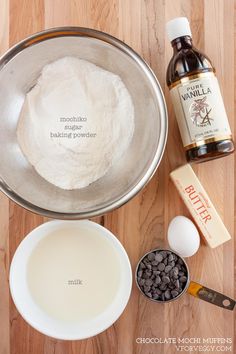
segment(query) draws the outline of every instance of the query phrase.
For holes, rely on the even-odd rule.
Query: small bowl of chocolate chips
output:
[[[189,281],[189,271],[185,260],[176,253],[172,251],[163,249],[156,249],[147,253],[142,257],[137,266],[135,276],[137,285],[142,294],[151,300],[158,302],[169,302],[177,299],[188,289]]]
[[[187,264],[183,258],[171,250],[165,249],[155,249],[145,254],[140,260],[136,268],[135,277],[138,288],[145,297],[155,302],[162,303],[170,302],[176,300],[186,292],[191,295],[212,304],[231,311],[235,308],[236,301],[228,296],[200,284],[194,281],[190,280],[190,273]]]

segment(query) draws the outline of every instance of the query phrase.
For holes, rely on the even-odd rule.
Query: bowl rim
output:
[[[159,143],[152,161],[142,177],[130,190],[111,202],[100,208],[94,208],[88,211],[76,212],[60,212],[38,206],[26,200],[11,189],[4,180],[0,178],[0,190],[12,200],[19,205],[29,211],[49,218],[67,220],[80,220],[103,215],[116,209],[127,203],[131,199],[141,191],[154,175],[162,159],[166,145],[168,130],[168,112],[163,92],[159,82],[156,77],[153,71],[146,61],[129,46],[117,38],[107,33],[97,30],[84,27],[66,26],[56,27],[37,32],[20,41],[7,50],[0,58],[0,70],[15,56],[24,49],[37,44],[43,41],[66,36],[88,37],[104,41],[109,44],[117,48],[132,58],[147,75],[158,100],[159,104],[160,120],[160,130]]]
[[[167,248],[159,247],[161,248],[156,248],[146,252],[139,260],[137,263],[135,270],[134,276],[136,285],[142,295],[143,296],[150,301],[161,304],[169,303],[179,299],[179,298],[187,292],[190,282],[190,272],[189,267],[185,259],[179,254],[175,251],[174,252],[171,248]],[[161,252],[163,251],[172,253],[178,257],[182,260],[186,268],[187,272],[187,280],[184,288],[181,293],[180,293],[174,298],[167,300],[162,301],[164,300],[153,299],[147,296],[141,288],[139,284],[137,279],[138,277],[138,270],[140,265],[144,258],[146,258],[150,253],[157,252]]]
[[[60,220],[52,220],[41,224],[29,232],[23,239],[18,246],[13,256],[10,267],[9,274],[9,284],[11,297],[18,311],[24,320],[33,328],[43,334],[55,339],[64,340],[83,340],[97,335],[111,327],[120,317],[128,304],[131,294],[133,279],[131,264],[129,257],[124,247],[120,241],[110,230],[99,224],[93,221],[87,220],[76,220],[72,221]],[[125,272],[123,272],[123,280],[121,284],[121,289],[123,286],[123,294],[119,294],[113,302],[118,302],[117,298],[119,298],[119,306],[116,307],[116,311],[111,312],[110,304],[100,316],[106,317],[101,321],[100,319],[100,327],[93,331],[88,330],[86,335],[71,333],[67,328],[63,334],[62,333],[59,320],[55,320],[42,311],[41,309],[39,315],[42,315],[44,324],[47,323],[47,317],[51,319],[55,322],[59,322],[59,327],[57,328],[50,329],[51,323],[48,327],[40,325],[40,320],[33,316],[28,303],[21,301],[19,295],[21,292],[20,288],[16,284],[17,273],[20,268],[22,273],[22,263],[27,262],[38,243],[49,234],[50,236],[50,230],[55,231],[67,225],[70,227],[74,225],[79,227],[84,226],[93,230],[98,230],[101,238],[107,238],[116,250],[119,258],[122,258],[122,264],[125,264]],[[35,303],[31,295],[27,285],[25,285],[26,291],[29,297],[32,298],[32,302]],[[24,313],[24,307],[27,308],[28,312]],[[26,277],[26,273],[24,273],[23,277]]]

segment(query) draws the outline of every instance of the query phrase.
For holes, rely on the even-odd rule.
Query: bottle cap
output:
[[[188,19],[185,17],[179,17],[173,19],[168,22],[167,21],[166,28],[167,34],[169,38],[170,41],[172,41],[177,38],[184,36],[191,36],[191,31]]]

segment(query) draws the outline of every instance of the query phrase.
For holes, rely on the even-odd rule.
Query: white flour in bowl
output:
[[[17,129],[17,136],[19,145],[25,156],[39,174],[49,182],[61,188],[70,190],[85,187],[105,175],[109,168],[125,153],[132,139],[134,128],[134,109],[131,97],[120,77],[87,61],[71,57],[64,57],[44,67],[36,85],[27,93],[20,116]]]

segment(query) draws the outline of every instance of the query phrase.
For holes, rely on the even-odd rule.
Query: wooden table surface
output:
[[[0,49],[2,53],[18,41],[35,32],[51,27],[69,25],[90,27],[110,33],[130,45],[150,64],[162,86],[167,102],[169,114],[169,135],[164,157],[156,174],[146,188],[127,204],[114,212],[96,219],[117,235],[125,247],[134,268],[140,256],[152,248],[166,245],[166,233],[169,221],[178,214],[189,215],[169,178],[169,172],[186,161],[184,155],[177,126],[165,81],[166,68],[171,55],[171,47],[165,33],[165,22],[171,18],[184,15],[190,19],[195,44],[211,58],[216,68],[232,130],[234,130],[234,65],[235,47],[234,40],[235,18],[235,2],[231,0],[69,0],[0,0]],[[38,225],[44,222],[44,218],[26,211],[9,200],[1,193],[0,198],[0,354],[141,354],[173,354],[178,352],[174,345],[162,344],[138,344],[136,338],[166,338],[171,337],[196,338],[221,337],[234,339],[234,313],[218,308],[187,295],[170,304],[156,304],[148,301],[140,295],[134,283],[131,298],[126,309],[120,318],[111,328],[99,335],[88,340],[71,342],[54,340],[39,333],[26,324],[17,311],[9,295],[8,278],[9,264],[17,246],[27,233]],[[234,200],[235,159],[233,155],[222,159],[195,166],[194,169],[205,187],[232,236],[232,240],[224,245],[213,250],[202,244],[199,252],[188,261],[193,279],[224,293],[234,298]],[[201,353],[199,348],[195,353]],[[217,353],[216,348],[212,353]]]

